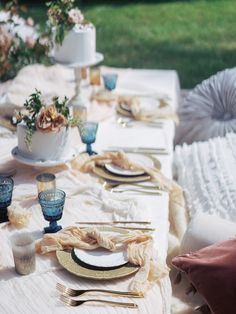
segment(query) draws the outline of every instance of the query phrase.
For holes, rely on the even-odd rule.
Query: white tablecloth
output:
[[[6,314],[17,313],[63,313],[67,312],[86,313],[128,313],[132,312],[146,314],[169,313],[171,292],[169,277],[162,280],[161,286],[155,285],[149,291],[144,299],[133,299],[139,306],[138,310],[110,307],[111,306],[89,304],[76,308],[65,307],[58,299],[55,286],[58,281],[68,286],[80,288],[101,288],[121,290],[127,290],[132,277],[106,282],[100,282],[82,279],[70,274],[60,266],[55,258],[37,256],[37,268],[35,273],[27,276],[21,276],[16,274],[13,267],[13,260],[8,237],[15,230],[2,224],[0,228],[0,251],[3,262],[3,267],[0,271],[0,313]],[[137,126],[133,128],[121,128],[116,122],[116,117],[114,116],[100,123],[96,142],[93,148],[99,151],[110,146],[139,146],[166,147],[171,153],[174,130],[174,125],[172,121],[165,121],[164,129],[158,129],[141,126]],[[112,214],[106,212],[97,204],[90,202],[90,197],[77,191],[85,184],[94,184],[94,180],[89,174],[82,174],[72,170],[68,164],[60,168],[48,169],[56,173],[57,187],[66,191],[67,197],[63,216],[60,222],[64,227],[70,225],[79,220],[97,220],[112,219]],[[175,71],[128,70],[119,70],[119,83],[117,89],[130,89],[137,90],[138,86],[142,86],[142,90],[154,91],[170,95],[172,105],[176,107],[178,100],[178,78]],[[168,244],[167,240],[169,227],[168,216],[168,206],[169,198],[168,194],[163,192],[161,196],[148,196],[140,195],[134,196],[139,204],[137,216],[152,220],[152,226],[156,228],[154,235],[156,248],[162,258],[166,258]],[[35,176],[43,170],[23,165],[13,161],[17,168],[17,173],[14,178],[15,184],[13,200],[20,196],[34,196],[21,200],[21,205],[30,209],[33,215],[29,227],[36,238],[41,237],[43,228],[47,223],[43,218],[36,196],[37,192],[35,180]],[[0,161],[2,165],[11,158],[11,149],[17,145],[16,138],[0,138],[1,156]],[[157,156],[161,161],[163,173],[168,177],[172,177],[172,153],[168,155]],[[119,301],[127,302],[132,299],[119,298]],[[81,145],[79,139],[74,141],[73,145]],[[117,300],[117,298],[107,297],[111,300]],[[103,71],[110,71],[104,67]]]

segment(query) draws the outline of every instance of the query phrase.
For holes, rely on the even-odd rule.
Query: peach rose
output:
[[[69,22],[73,24],[81,24],[83,22],[84,18],[84,17],[80,10],[78,9],[71,9],[68,14],[69,18],[68,19]]]
[[[44,133],[55,132],[59,132],[61,128],[65,126],[67,122],[66,118],[61,114],[57,112],[57,111],[54,105],[50,105],[46,107],[43,107],[40,111],[36,121],[36,129]]]
[[[34,26],[34,20],[30,17],[29,16],[26,20],[26,25],[31,26],[31,27]]]
[[[33,37],[31,37],[27,36],[26,39],[26,41],[25,42],[27,47],[32,49],[35,45],[36,42]]]

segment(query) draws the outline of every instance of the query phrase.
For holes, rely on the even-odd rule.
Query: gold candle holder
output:
[[[101,71],[99,67],[93,67],[91,68],[90,69],[90,83],[91,85],[95,85],[100,86],[101,84]]]
[[[86,80],[88,76],[87,73],[87,67],[83,67],[82,69],[81,67],[81,78],[82,80]]]
[[[41,173],[43,174],[39,174],[36,178],[37,184],[38,194],[43,191],[49,190],[53,190],[56,189],[56,178],[54,174],[50,173]]]
[[[87,119],[87,108],[84,106],[78,106],[74,105],[73,108],[73,116],[74,118],[79,120],[82,121],[86,121]]]
[[[15,267],[16,272],[22,275],[26,275],[31,273],[35,271],[35,244],[34,240],[32,236],[29,232],[17,232],[11,236],[11,242],[14,261]]]

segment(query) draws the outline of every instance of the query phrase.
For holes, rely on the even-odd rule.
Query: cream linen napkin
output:
[[[176,122],[178,122],[178,117],[173,107],[169,103],[167,99],[163,98],[159,99],[161,105],[154,110],[152,111],[145,111],[142,107],[141,109],[140,101],[137,97],[127,96],[119,96],[118,99],[118,104],[121,105],[119,104],[125,103],[130,109],[133,116],[136,120],[145,121],[153,121],[156,119],[171,119],[175,121]]]

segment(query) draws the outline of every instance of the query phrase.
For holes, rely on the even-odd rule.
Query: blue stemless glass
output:
[[[116,87],[118,76],[118,74],[110,73],[108,74],[106,74],[102,75],[104,81],[104,85],[106,90],[111,91],[115,89]]]
[[[89,156],[96,154],[97,154],[96,152],[92,150],[92,146],[91,144],[95,142],[96,138],[97,131],[98,127],[98,123],[94,122],[85,122],[80,126],[78,127],[79,129],[81,139],[84,144],[86,144],[86,152],[87,152]]]
[[[14,184],[14,183],[13,179],[9,177],[5,177],[1,176],[0,179],[0,222],[4,222],[8,221],[7,211],[7,207],[11,204],[12,199],[12,195]]]
[[[49,227],[45,227],[44,229],[45,233],[54,233],[62,229],[62,227],[57,224],[57,221],[61,219],[64,207],[65,199],[66,195],[65,192],[59,189],[54,189],[56,190],[49,190],[40,192],[38,198],[39,198],[39,202],[41,206],[44,217],[46,221],[49,221]]]

